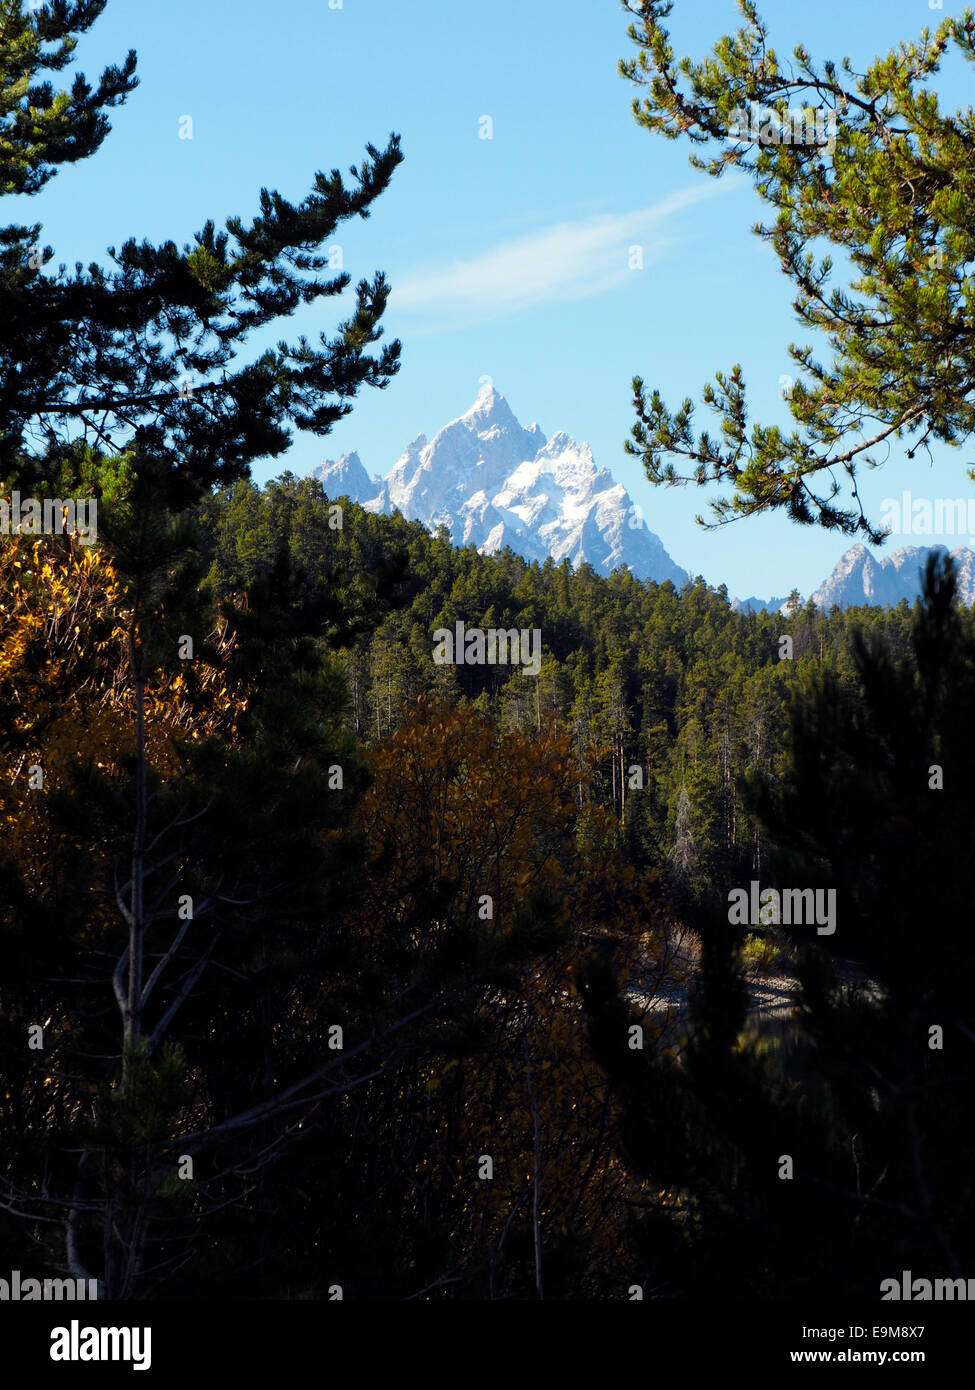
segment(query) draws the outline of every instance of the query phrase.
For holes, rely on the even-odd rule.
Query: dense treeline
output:
[[[788,614],[741,615],[699,579],[677,594],[670,584],[639,583],[622,570],[605,580],[586,567],[529,564],[509,552],[488,559],[429,535],[421,526],[325,499],[316,483],[285,478],[262,491],[243,483],[206,509],[213,584],[244,587],[276,572],[307,595],[342,573],[359,609],[394,574],[392,611],[340,650],[348,688],[346,718],[366,748],[386,748],[433,698],[481,716],[504,743],[563,735],[573,755],[576,852],[597,842],[618,852],[651,891],[641,936],[667,961],[668,914],[699,932],[703,947],[699,1009],[678,1060],[639,1013],[658,1045],[636,1101],[623,999],[624,957],[582,961],[596,1053],[614,1079],[615,1138],[627,1160],[629,1188],[615,1212],[654,1205],[666,1231],[649,1242],[642,1221],[635,1247],[649,1262],[651,1287],[708,1290],[724,1279],[764,1296],[809,1289],[873,1293],[898,1250],[926,1251],[933,1268],[958,1272],[959,1246],[971,1237],[961,1175],[949,1154],[967,1151],[943,1129],[942,1086],[971,1087],[970,1027],[957,989],[937,995],[971,956],[970,934],[959,922],[949,954],[921,947],[917,924],[933,891],[945,894],[943,911],[958,920],[966,778],[965,730],[957,726],[958,692],[971,680],[972,614],[951,609],[944,577],[931,572],[929,604],[821,614],[794,601]],[[836,885],[842,929],[834,942],[753,924],[767,945],[784,947],[800,975],[804,1030],[783,1064],[780,1029],[747,1030],[740,962],[726,908],[728,889],[757,877],[767,882]],[[437,667],[431,659],[432,629],[468,626],[541,629],[545,656],[537,680],[496,666]],[[619,1293],[617,1279],[634,1256],[629,1222],[613,1261],[571,1292]],[[757,1195],[741,1179],[742,1114],[726,1134],[728,1086],[746,1098]],[[932,1079],[925,1017],[969,1053],[945,1067],[948,1079]],[[599,896],[591,879],[573,931],[577,950],[591,945]],[[941,864],[936,889],[902,852],[923,841]],[[829,956],[869,973],[872,1014],[857,982],[838,984]],[[949,789],[932,773],[949,715],[954,729]],[[779,1165],[784,1157],[823,1171],[783,1180]],[[931,1158],[941,1185],[939,1215],[923,1169]],[[691,1209],[704,1226],[698,1240],[687,1239]],[[908,1123],[915,1148],[904,1151],[899,1126]],[[893,1112],[876,1120],[886,1086]],[[607,1018],[615,1020],[613,1046],[606,1039]],[[904,1072],[885,1076],[896,1055]],[[700,1153],[719,1149],[702,1171]]]
[[[866,1294],[913,1261],[946,1276],[971,1246],[970,1190],[954,1108],[972,1087],[970,1010],[959,984],[971,953],[957,856],[968,854],[965,695],[975,683],[973,615],[951,606],[951,577],[932,571],[926,607],[839,613],[740,614],[700,579],[684,589],[457,548],[400,517],[375,516],[288,476],[262,490],[242,482],[199,505],[172,633],[198,644],[146,683],[151,971],[175,972],[145,1009],[146,1043],[129,1062],[135,1080],[124,1098],[116,1092],[110,979],[134,774],[123,665],[114,653],[130,619],[129,589],[108,558],[64,538],[21,540],[6,552],[3,581],[5,746],[15,776],[5,794],[4,1243],[15,1266],[97,1270],[107,1287],[132,1295],[318,1297],[575,1298],[719,1292],[728,1282],[760,1296],[851,1288]],[[759,921],[730,926],[728,890],[756,879],[838,892],[836,937]],[[434,663],[432,630],[454,624],[541,630],[541,671]],[[743,963],[756,946],[791,963],[801,989],[792,1026],[750,1018]],[[903,851],[921,843],[936,868],[932,882]],[[48,1216],[47,1194],[61,1186],[71,1221]],[[945,1053],[927,1047],[935,1024]]]
[[[371,514],[287,476],[262,490],[242,482],[199,507],[183,627],[201,632],[196,657],[147,685],[153,873],[172,875],[154,902],[163,922],[187,894],[198,910],[172,947],[177,978],[159,1000],[161,1049],[140,1058],[137,1098],[112,1101],[111,1001],[98,959],[115,933],[112,880],[128,827],[125,697],[111,639],[126,628],[125,588],[108,559],[57,538],[9,550],[4,579],[6,742],[10,758],[46,770],[46,788],[7,792],[5,1039],[7,1192],[28,1197],[41,1167],[68,1179],[79,1140],[92,1162],[73,1182],[75,1262],[96,1269],[100,1203],[137,1209],[141,1245],[124,1291],[143,1294],[400,1297],[627,1297],[631,1287],[707,1292],[731,1277],[761,1295],[866,1279],[849,1250],[839,1274],[837,1231],[860,1231],[873,1283],[894,1259],[887,1208],[911,1212],[912,1191],[898,1191],[890,1140],[904,1116],[871,1116],[903,1019],[887,1017],[905,980],[914,1039],[890,1085],[894,1111],[917,1092],[925,1110],[908,1118],[931,1158],[942,1084],[969,1085],[965,1069],[931,1080],[925,1021],[970,1048],[957,967],[971,947],[956,904],[958,776],[966,740],[954,696],[972,680],[973,621],[934,586],[928,608],[742,615],[699,580],[684,589],[454,548],[416,524]],[[758,876],[767,882],[837,886],[841,928],[833,941],[752,921],[753,937],[797,960],[803,1007],[791,1031],[748,1023],[742,964],[746,934],[729,926],[727,891]],[[461,620],[468,627],[538,627],[544,644],[541,671],[434,664],[432,630]],[[905,871],[904,843],[922,836],[937,849],[951,962],[915,938],[930,885]],[[4,1220],[15,1256],[64,1268],[61,1227],[31,1226],[26,1209]],[[830,955],[865,965],[872,1002],[831,975]],[[687,932],[700,950],[692,1013],[667,1013],[687,983]],[[83,607],[86,643],[46,616]],[[124,1181],[119,1151],[136,1133],[142,1164]],[[34,656],[43,626],[60,659],[38,672]],[[24,1051],[23,1034],[46,1019],[44,1051]],[[949,785],[928,790],[928,767],[944,757]],[[927,1203],[952,1165],[938,1152]],[[876,1228],[856,1206],[876,1200],[883,1209]],[[893,758],[888,738],[922,746]],[[34,720],[16,719],[30,688]],[[954,1185],[953,1226],[965,1225]],[[781,1178],[785,1155],[801,1173]]]
[[[641,583],[623,569],[604,579],[588,565],[529,563],[509,550],[488,558],[429,534],[421,524],[365,512],[359,505],[326,498],[318,482],[286,476],[262,490],[243,482],[208,505],[203,516],[214,590],[245,588],[280,573],[304,600],[345,575],[347,598],[358,614],[369,612],[371,592],[383,585],[396,600],[384,617],[340,650],[349,692],[347,719],[365,745],[387,738],[423,694],[471,706],[500,729],[532,734],[549,722],[567,734],[583,774],[576,789],[580,810],[598,804],[612,810],[635,864],[662,868],[676,859],[691,882],[702,882],[720,869],[762,860],[762,835],[745,813],[741,779],[756,774],[782,775],[786,763],[782,740],[790,695],[825,666],[847,685],[854,677],[854,634],[867,627],[897,656],[909,646],[911,609],[864,608],[823,616],[794,596],[791,613],[740,614],[731,607],[724,586],[714,591],[699,578],[679,593],[672,584]],[[434,629],[452,629],[458,620],[468,627],[540,630],[544,658],[538,680],[502,664],[439,666],[432,661]],[[792,639],[787,657],[781,638]]]

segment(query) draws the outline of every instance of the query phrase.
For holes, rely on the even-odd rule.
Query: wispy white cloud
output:
[[[434,316],[440,321],[455,319],[496,319],[542,303],[588,298],[620,287],[631,279],[628,248],[639,244],[647,265],[675,238],[664,233],[661,224],[690,206],[735,188],[739,180],[722,179],[668,196],[649,207],[621,214],[602,214],[559,223],[498,244],[484,252],[445,264],[420,267],[395,280],[389,305],[402,312]]]

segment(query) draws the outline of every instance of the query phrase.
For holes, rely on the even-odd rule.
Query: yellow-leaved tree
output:
[[[586,1296],[616,1272],[629,1188],[612,1148],[615,1110],[605,1079],[592,1057],[574,978],[581,958],[594,947],[610,955],[622,981],[632,975],[638,956],[666,957],[667,925],[650,877],[639,882],[617,845],[618,826],[612,813],[587,809],[586,834],[580,837],[576,766],[568,736],[548,721],[536,736],[500,731],[476,711],[422,698],[404,712],[395,733],[369,752],[374,779],[356,813],[369,853],[365,897],[350,929],[367,990],[371,973],[401,972],[404,990],[421,968],[445,987],[422,1050],[350,1098],[351,1169],[369,1197],[368,1241],[384,1244],[391,1296],[436,1295],[437,1289],[489,1298]],[[660,1030],[647,1015],[645,1046],[652,1047]]]

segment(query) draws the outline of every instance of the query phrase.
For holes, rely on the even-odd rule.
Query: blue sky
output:
[[[654,489],[622,447],[632,424],[630,379],[639,373],[674,406],[736,360],[743,364],[754,419],[789,423],[778,385],[790,368],[788,342],[806,336],[795,324],[788,284],[751,227],[766,211],[747,178],[714,180],[688,166],[686,145],[649,135],[630,116],[632,89],[616,72],[617,60],[632,50],[619,0],[341,0],[236,1],[167,0],[165,5],[114,0],[79,48],[79,65],[89,76],[135,47],[142,85],[113,116],[113,132],[95,158],[62,172],[37,199],[23,200],[12,216],[44,222],[43,238],[67,264],[104,259],[104,248],[130,237],[186,242],[208,217],[252,216],[261,185],[298,200],[318,169],[347,168],[396,130],[406,157],[367,221],[346,222],[337,236],[352,281],[383,268],[393,284],[386,332],[403,342],[403,368],[385,391],[362,394],[352,414],[325,439],[298,435],[289,454],[254,468],[259,481],[289,468],[297,474],[355,447],[370,473],[386,472],[409,441],[465,411],[488,375],[522,421],[590,441],[597,461],[623,482],[678,564],[737,595],[810,592],[851,542],[777,518],[750,519],[706,533],[693,522],[708,500],[698,488]],[[809,7],[769,0],[761,8],[780,56],[802,39],[815,59],[850,55],[857,67],[961,7],[930,10],[927,0],[887,0],[883,6],[826,0]],[[975,444],[908,462],[896,444],[884,468],[863,480],[862,493],[877,517],[881,500],[910,487],[916,496],[968,496],[965,464],[975,460]],[[734,0],[677,0],[669,23],[676,51],[699,58],[739,20]],[[333,329],[342,308],[335,300],[294,318],[275,338]],[[970,99],[971,75],[953,58],[937,84],[948,107]],[[628,269],[628,247],[644,247],[644,270]],[[180,119],[192,116],[193,139],[179,139]],[[478,138],[486,115],[493,123],[492,139]]]

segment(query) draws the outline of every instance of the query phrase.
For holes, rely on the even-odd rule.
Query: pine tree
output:
[[[78,755],[44,805],[48,840],[70,849],[78,893],[107,894],[115,913],[75,916],[79,937],[48,959],[65,992],[48,996],[52,1020],[76,1045],[71,1074],[22,1067],[23,1038],[9,1031],[3,1069],[24,1087],[53,1085],[62,1107],[60,1123],[45,1135],[41,1119],[6,1166],[0,1188],[6,1220],[38,1242],[54,1266],[82,1278],[94,1270],[111,1298],[141,1293],[188,1254],[202,1209],[241,1197],[243,1153],[251,1143],[251,1172],[260,1172],[288,1134],[295,1106],[313,1109],[323,1090],[354,1084],[345,1060],[326,1050],[322,1027],[283,1030],[295,1054],[286,1058],[273,1026],[276,1010],[297,1008],[304,986],[295,971],[301,939],[318,928],[330,892],[355,860],[334,842],[334,830],[362,778],[340,718],[346,692],[309,628],[349,630],[340,591],[296,599],[279,593],[292,577],[274,568],[235,613],[204,588],[196,507],[216,484],[238,481],[254,459],[283,452],[295,428],[325,435],[365,384],[383,388],[399,368],[397,342],[372,355],[389,291],[383,274],[357,284],[353,314],[315,348],[303,337],[241,360],[253,334],[349,287],[348,274],[333,275],[320,249],[343,220],[368,214],[403,157],[395,134],[382,151],[371,146],[348,186],[338,171],[316,174],[311,192],[297,205],[263,188],[254,220],[207,221],[190,247],[127,240],[105,268],[47,271],[54,252],[39,245],[41,227],[8,226],[0,235],[0,474],[24,493],[93,494],[100,505],[101,547],[116,574],[114,648],[92,680],[91,697],[128,705],[132,744],[127,758]],[[32,77],[67,66],[76,40],[104,10],[105,0],[28,6],[6,0],[0,6],[0,184],[3,192],[37,194],[60,165],[93,154],[109,131],[106,113],[135,87],[135,54],[92,89],[80,76],[68,94]],[[45,880],[32,885],[8,858],[16,924],[50,920]],[[236,979],[244,1057],[222,1078],[212,1050],[235,1013],[227,982]],[[206,1154],[203,1181],[183,1188],[175,1168]],[[224,982],[201,999],[197,984],[209,971]],[[4,1016],[17,1018],[23,1001],[4,997]],[[82,974],[67,990],[69,956]],[[105,1012],[117,1006],[117,1034]]]
[[[55,252],[40,245],[41,225],[6,227],[0,260],[0,476],[16,472],[21,482],[98,485],[76,456],[81,441],[111,458],[134,446],[143,465],[157,469],[168,505],[181,508],[216,481],[234,481],[255,458],[280,454],[290,442],[289,424],[322,435],[351,409],[351,401],[363,385],[383,386],[398,368],[398,343],[372,357],[389,291],[383,274],[357,284],[354,313],[316,348],[304,338],[266,349],[252,362],[236,360],[256,331],[291,316],[298,307],[336,296],[351,284],[348,273],[333,274],[319,249],[344,219],[367,215],[403,157],[395,134],[381,152],[371,145],[348,187],[338,170],[315,174],[312,191],[296,205],[269,189],[260,191],[260,213],[250,222],[231,216],[222,232],[208,220],[189,247],[129,240],[111,254],[112,266],[46,273]],[[94,92],[79,75],[70,94],[27,81],[33,72],[62,69],[70,60],[75,34],[87,30],[104,8],[105,0],[48,6],[31,14],[20,0],[5,0],[0,28],[0,138],[4,191],[37,193],[62,162],[83,158],[97,149],[109,129],[104,110],[121,102],[135,85],[133,53],[122,69],[108,68]]]
[[[629,0],[629,35],[640,52],[620,63],[620,73],[641,90],[632,107],[637,123],[654,133],[715,151],[708,160],[692,154],[690,163],[716,177],[732,166],[748,170],[775,220],[753,229],[772,248],[795,295],[800,323],[825,334],[835,354],[831,363],[821,362],[807,343],[788,349],[799,374],[787,393],[794,430],[747,424],[746,389],[740,365],[717,375],[702,397],[721,423],[720,435],[694,434],[691,398],[672,411],[638,376],[633,383],[637,419],[626,449],[642,461],[652,483],[725,484],[729,493],[713,503],[714,524],[781,508],[794,520],[882,541],[883,527],[865,515],[855,476],[889,440],[910,438],[909,458],[932,439],[960,445],[975,428],[970,322],[975,236],[970,212],[975,196],[972,109],[943,112],[928,84],[952,49],[967,62],[975,61],[975,16],[950,17],[856,73],[849,59],[816,65],[801,43],[786,66],[779,62],[753,0],[738,0],[744,25],[715,44],[713,58],[676,60],[664,23],[674,0]],[[817,258],[821,245],[830,243],[852,262],[856,277],[847,288],[830,288],[831,257]],[[839,505],[840,472],[849,480],[850,504]],[[678,475],[673,458],[687,460],[687,471]]]
[[[644,1214],[637,1239],[645,1276],[677,1292],[713,1295],[730,1287],[760,1297],[880,1297],[880,1281],[909,1269],[926,1278],[964,1277],[975,1252],[975,1195],[970,1168],[975,1090],[975,1023],[967,981],[974,963],[968,885],[975,753],[967,713],[975,696],[975,625],[957,609],[951,561],[935,554],[927,569],[924,600],[915,607],[911,652],[896,656],[885,642],[865,633],[856,644],[856,680],[850,685],[819,667],[796,689],[790,711],[786,776],[752,778],[747,798],[771,848],[762,867],[762,885],[808,885],[835,892],[835,934],[820,936],[810,923],[791,930],[799,951],[797,1011],[787,1045],[778,1026],[749,1027],[741,958],[742,928],[732,924],[723,884],[702,891],[691,909],[702,943],[702,966],[688,1033],[680,1057],[633,1054],[625,1048],[630,1009],[595,963],[582,983],[595,1050],[613,1078],[622,1107],[621,1144],[631,1170],[643,1183]]]

